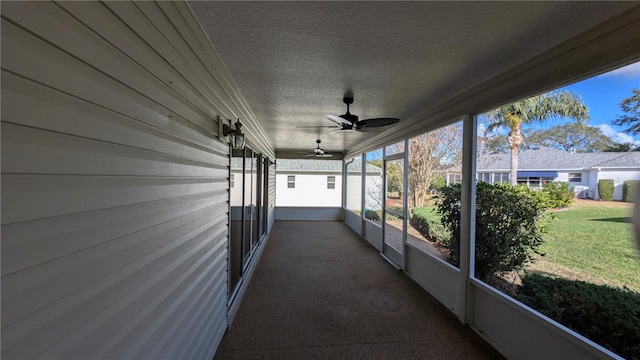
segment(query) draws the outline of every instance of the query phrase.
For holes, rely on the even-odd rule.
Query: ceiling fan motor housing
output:
[[[358,116],[351,114],[349,111],[350,104],[352,104],[354,99],[352,98],[354,97],[345,96],[344,98],[343,96],[343,101],[347,106],[347,112],[344,114],[339,116],[342,118],[354,124],[358,121]]]

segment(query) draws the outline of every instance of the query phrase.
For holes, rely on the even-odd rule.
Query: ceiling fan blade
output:
[[[317,155],[315,154],[308,154],[304,155],[304,157],[313,157]]]
[[[328,125],[324,126],[296,126],[296,128],[341,128],[341,126],[331,125]]]
[[[338,116],[332,115],[327,115],[327,118],[332,121],[340,125],[351,125],[353,124],[349,121]]]
[[[357,132],[370,133],[380,133],[385,131],[386,129],[383,127],[359,127],[361,128],[357,128],[353,129]]]
[[[333,155],[334,154],[330,154],[324,153],[326,154],[317,155],[314,157],[324,157],[324,158],[328,157],[332,157]]]
[[[396,118],[369,118],[371,119],[366,119],[358,121],[356,125],[358,126],[356,127],[366,127],[370,128],[386,126],[391,125],[396,123],[400,120]]]

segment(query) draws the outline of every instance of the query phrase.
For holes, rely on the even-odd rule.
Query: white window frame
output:
[[[582,173],[580,172],[571,172],[569,173],[568,174],[568,182],[573,183],[578,182],[578,183],[582,182]],[[578,175],[577,177],[575,176]]]
[[[336,176],[334,175],[335,176],[328,175],[327,178],[327,189],[336,189]]]

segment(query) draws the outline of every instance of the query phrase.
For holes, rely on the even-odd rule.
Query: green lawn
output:
[[[640,292],[640,254],[633,241],[630,219],[631,213],[631,205],[626,203],[586,201],[582,200],[574,203],[570,209],[562,211],[555,212],[555,220],[551,222],[548,233],[544,237],[545,241],[541,247],[542,252],[547,253],[538,263],[533,265],[532,269],[556,274],[564,277],[599,283],[605,283],[615,286],[626,286],[635,291]]]

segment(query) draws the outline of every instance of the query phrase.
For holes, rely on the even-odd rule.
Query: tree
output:
[[[508,153],[509,151],[508,142],[506,137],[501,135],[493,134],[494,135],[479,138],[478,141],[478,155],[501,154]]]
[[[409,181],[409,188],[408,199],[410,208],[424,206],[427,200],[427,196],[434,183],[442,178],[442,171],[461,159],[462,149],[462,123],[457,123],[446,127],[441,128],[413,138],[409,140],[409,162],[408,167]]]
[[[625,114],[620,116],[616,119],[612,121],[612,125],[623,126],[627,126],[626,132],[636,135],[640,134],[640,89],[636,88],[637,89],[632,89],[632,96],[624,99],[619,105],[622,109]]]
[[[614,143],[614,144],[605,150],[605,151],[610,152],[625,152],[636,151],[640,151],[640,147],[635,146],[633,143]]]
[[[582,153],[606,151],[615,145],[614,141],[602,133],[599,128],[575,123],[565,123],[567,124],[552,127],[548,129],[536,131],[532,133],[528,136],[526,141],[529,146],[537,145],[549,147],[567,151],[573,150]]]
[[[501,126],[509,127],[508,144],[511,154],[511,158],[510,181],[512,185],[517,185],[518,151],[524,140],[522,132],[522,125],[537,122],[542,122],[554,118],[561,118],[565,117],[573,119],[579,124],[589,119],[588,109],[578,94],[566,90],[564,91],[555,91],[533,96],[488,112],[485,116],[489,119],[488,132]]]
[[[404,192],[404,169],[400,167],[399,163],[391,162],[387,162],[387,196],[389,196],[389,193],[397,193],[399,198],[402,199]]]

